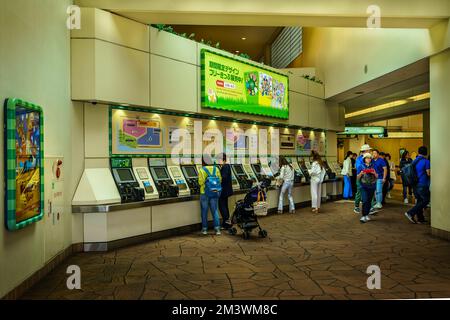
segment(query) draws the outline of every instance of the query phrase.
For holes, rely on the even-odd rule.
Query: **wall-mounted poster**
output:
[[[285,119],[289,119],[288,86],[288,77],[281,73],[228,57],[203,49],[201,55],[202,107],[266,116]]]
[[[18,99],[7,99],[5,102],[5,127],[6,131],[5,140],[5,176],[7,180],[5,194],[5,200],[6,214],[5,225],[8,230],[17,230],[42,219],[44,210],[43,165],[43,120],[41,107]]]
[[[163,148],[163,130],[158,116],[153,115],[152,113],[120,109],[111,108],[111,121],[110,125],[111,135],[111,153],[115,155],[138,154],[145,154],[151,152],[160,152]]]
[[[299,132],[296,138],[296,151],[297,155],[304,156],[309,156],[312,150],[317,151],[321,155],[325,155],[326,151],[326,137],[325,133],[321,132],[309,131]]]

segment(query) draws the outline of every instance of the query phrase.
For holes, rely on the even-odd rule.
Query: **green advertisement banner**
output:
[[[202,107],[266,116],[284,119],[288,119],[289,115],[288,88],[288,76],[247,63],[237,60],[203,49],[201,53]]]

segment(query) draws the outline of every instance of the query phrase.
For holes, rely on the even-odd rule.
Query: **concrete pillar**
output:
[[[450,122],[450,50],[449,49],[430,58],[430,92],[431,96],[430,103],[430,146],[433,151],[431,155],[431,201],[432,205],[431,216],[431,221],[432,233],[437,236],[450,240],[450,199],[449,195],[450,173],[449,159],[450,131],[448,126]]]
[[[430,146],[430,111],[428,110],[423,112],[423,118],[422,116],[423,124],[423,145],[427,147],[429,149],[429,153],[431,151]]]

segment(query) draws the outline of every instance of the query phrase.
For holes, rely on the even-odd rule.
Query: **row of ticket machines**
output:
[[[198,181],[198,173],[201,167],[200,163],[195,165],[193,161],[189,163],[184,162],[181,165],[168,163],[167,159],[163,158],[149,158],[147,162],[148,166],[133,166],[133,162],[131,158],[111,158],[111,168],[112,174],[121,197],[121,203],[135,202],[147,200],[172,198],[177,197],[195,195],[200,193],[200,187]],[[275,185],[277,173],[273,172],[268,164],[255,163],[257,164],[243,163],[241,164],[231,164],[232,170],[232,182],[233,190],[246,190],[251,188],[255,184],[265,178],[271,179],[271,185]],[[309,182],[310,177],[308,171],[311,167],[310,162],[304,158],[289,157],[288,160],[292,165],[295,171],[295,183]],[[328,178],[332,179],[340,174],[340,166],[336,163],[329,164],[325,162]]]

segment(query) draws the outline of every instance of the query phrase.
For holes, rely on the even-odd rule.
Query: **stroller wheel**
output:
[[[248,240],[250,237],[250,232],[246,231],[244,231],[243,234],[243,238],[244,240]]]
[[[262,238],[266,238],[268,234],[266,230],[261,229],[259,232],[259,236]]]
[[[229,233],[232,235],[236,235],[237,233],[237,229],[234,227],[233,227],[229,229]]]

